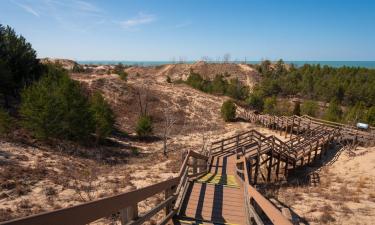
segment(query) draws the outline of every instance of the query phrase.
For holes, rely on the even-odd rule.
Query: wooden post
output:
[[[223,152],[224,148],[224,140],[222,140],[221,145],[221,152]]]
[[[273,157],[273,150],[272,148],[270,153],[269,160],[268,171],[267,178],[267,182],[270,182],[271,178],[272,169]]]
[[[276,170],[276,180],[278,180],[279,175],[279,171],[281,159],[281,153],[279,152],[277,161]]]
[[[247,160],[245,161],[248,162],[248,166],[249,170],[248,172],[249,178],[248,176],[249,182],[250,184],[252,180],[252,159]]]
[[[236,140],[236,148],[238,151],[239,147],[239,135],[237,135]]]
[[[192,160],[193,170],[193,174],[197,174],[197,159],[193,157]]]
[[[138,208],[136,203],[134,206],[132,206],[125,208],[121,210],[120,211],[120,219],[121,225],[124,225],[128,223],[133,220],[135,220],[138,216]]]
[[[170,188],[165,190],[164,194],[165,196],[165,200],[167,199],[174,194],[175,188],[174,186]],[[168,204],[165,207],[165,216],[167,216],[173,209],[173,204],[172,202]]]
[[[289,159],[287,156],[285,164],[285,168],[284,168],[285,170],[284,173],[286,179],[288,175],[288,165],[289,161],[288,163]]]
[[[294,124],[294,116],[292,120],[292,125],[290,131],[290,139],[292,139],[293,132]]]
[[[287,134],[288,124],[288,119],[286,119],[285,133],[285,138],[287,138]]]
[[[258,174],[259,170],[260,158],[259,152],[258,152],[256,160],[255,172],[254,177],[254,184],[258,183],[257,182]]]
[[[300,142],[300,128],[301,118],[299,118],[298,126],[297,130],[298,140],[298,145]]]

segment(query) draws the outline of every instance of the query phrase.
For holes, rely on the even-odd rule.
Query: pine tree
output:
[[[91,98],[90,101],[90,110],[92,114],[95,125],[95,132],[97,140],[97,142],[107,137],[112,131],[114,126],[114,122],[115,122],[113,113],[108,103],[107,103],[99,92],[95,92]]]
[[[236,106],[233,101],[229,100],[227,100],[222,104],[221,111],[221,115],[224,120],[224,121],[228,122],[230,121],[234,121],[234,120],[236,116]]]

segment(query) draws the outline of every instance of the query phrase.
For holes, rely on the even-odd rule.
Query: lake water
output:
[[[340,67],[344,66],[355,67],[360,67],[375,68],[375,61],[286,61],[284,62],[289,64],[293,63],[297,66],[301,66],[305,64],[315,64],[326,65],[334,67]],[[120,63],[127,65],[151,66],[154,66],[177,63],[176,62],[168,61],[113,61],[100,60],[96,61],[77,61],[78,63],[83,64],[107,65],[114,65]],[[261,62],[259,61],[246,61],[246,63],[255,64],[257,64]],[[183,63],[186,63],[191,64],[196,62],[198,61],[187,61]],[[235,61],[232,63],[244,63],[244,61]],[[215,63],[215,61],[211,62]]]

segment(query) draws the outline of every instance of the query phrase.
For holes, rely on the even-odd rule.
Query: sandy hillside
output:
[[[192,64],[173,64],[151,67],[131,67],[125,70],[132,76],[137,74],[151,76],[161,81],[165,81],[168,75],[172,80],[180,80],[178,79],[186,80],[191,71],[201,74],[205,79],[213,79],[217,74],[221,74],[225,75],[225,78],[229,80],[233,78],[238,78],[243,84],[249,86],[251,89],[258,80],[259,80],[259,76],[256,70],[250,66],[246,64],[222,63],[208,63],[202,61]]]

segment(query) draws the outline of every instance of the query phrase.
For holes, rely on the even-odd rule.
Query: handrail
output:
[[[261,194],[253,187],[251,186],[248,177],[249,179],[249,175],[248,173],[249,169],[246,162],[246,157],[241,156],[242,160],[243,170],[242,168],[243,174],[243,181],[245,189],[245,199],[246,204],[250,204],[252,199],[255,201],[260,208],[266,215],[271,221],[273,224],[282,225],[292,225],[292,224],[288,219],[284,217],[280,211],[267,199]],[[251,205],[247,205],[247,207],[252,207]],[[242,151],[243,155],[244,151]],[[246,212],[249,213],[251,212]]]

